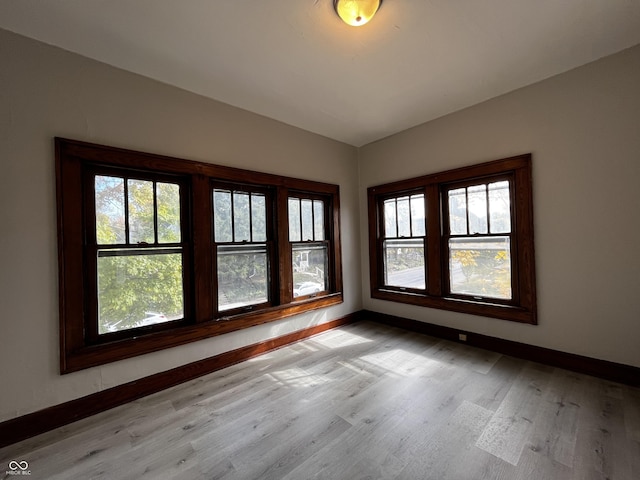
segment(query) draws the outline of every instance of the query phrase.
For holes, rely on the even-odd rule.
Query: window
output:
[[[125,172],[120,170],[87,168],[85,183],[94,197],[86,201],[86,254],[87,280],[96,295],[89,298],[87,337],[94,342],[123,337],[115,333],[140,327],[184,320],[187,300],[185,293],[185,277],[189,276],[185,267],[186,247],[182,216],[187,190],[183,182],[173,177],[145,176],[138,172]]]
[[[447,186],[442,190],[445,198],[444,237],[447,251],[446,276],[449,280],[446,290],[452,295],[457,295],[462,298],[470,297],[476,300],[509,301],[513,299],[511,267],[511,245],[516,243],[511,227],[511,179],[494,179],[465,186]]]
[[[370,251],[371,295],[375,298],[529,323],[536,323],[531,174],[530,154],[511,158],[374,187],[368,188]]]
[[[383,200],[382,204],[383,226],[384,230],[382,242],[384,273],[384,284],[402,290],[424,290],[426,286],[426,261],[425,254],[426,248],[425,199],[423,193],[414,193],[412,194],[403,194]]]
[[[272,257],[270,253],[273,242],[273,235],[267,227],[267,206],[269,198],[266,193],[239,187],[222,188],[218,187],[213,189],[214,242],[217,288],[214,293],[217,300],[217,311],[228,313],[235,310],[249,311],[260,305],[270,305],[272,283],[270,277]]]
[[[291,245],[293,285],[293,294],[295,298],[310,296],[315,296],[328,290],[329,245],[325,238],[325,201],[321,199],[303,198],[298,197],[288,197],[289,240]]]
[[[129,151],[57,138],[56,159],[59,247],[61,372],[66,373],[248,327],[342,302],[338,186]],[[297,204],[297,216],[288,209]]]

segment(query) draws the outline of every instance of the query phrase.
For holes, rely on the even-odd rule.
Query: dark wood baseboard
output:
[[[511,356],[573,371],[637,387],[640,386],[640,368],[568,353],[536,346],[516,342],[423,322],[365,310],[361,312],[361,318],[440,338],[462,343]],[[466,334],[466,341],[459,341],[459,334]]]
[[[163,390],[265,353],[305,339],[322,332],[359,320],[361,312],[355,312],[344,317],[262,342],[250,345],[153,375],[38,411],[0,423],[0,448],[57,428]]]

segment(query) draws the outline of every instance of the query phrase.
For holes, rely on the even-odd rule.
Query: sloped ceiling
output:
[[[640,0],[385,0],[374,20],[362,27],[348,27],[334,13],[331,0],[0,0],[0,27],[110,64],[358,147],[410,127],[554,75],[640,43]]]

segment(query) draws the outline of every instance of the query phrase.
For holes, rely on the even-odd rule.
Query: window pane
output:
[[[302,231],[302,240],[305,241],[310,240],[314,240],[313,229],[313,210],[312,201],[307,199],[302,199],[301,202]]]
[[[179,243],[181,240],[180,217],[180,188],[177,184],[161,183],[156,183],[158,230],[158,243]]]
[[[250,219],[249,194],[245,192],[233,192],[233,212],[234,234],[234,242],[250,241]]]
[[[327,290],[327,276],[328,254],[326,244],[316,245],[303,244],[303,245],[292,245],[293,271],[294,289],[293,293],[294,297],[310,295]]]
[[[223,190],[214,190],[213,198],[214,204],[214,227],[215,241],[220,243],[233,241],[232,234],[231,197],[231,192]]]
[[[179,319],[183,317],[183,297],[182,253],[161,253],[162,249],[154,250],[150,253],[135,255],[126,250],[99,250],[98,255],[98,332],[102,334]]]
[[[397,199],[397,211],[398,237],[410,237],[411,235],[409,197],[402,197]]]
[[[452,293],[500,299],[511,299],[512,295],[511,288],[511,271],[510,238],[504,237],[467,238],[449,239],[450,288]]]
[[[487,204],[486,185],[481,185],[473,186],[468,188],[468,207],[469,229],[469,234],[484,233],[488,233],[487,220]]]
[[[466,189],[462,188],[460,189],[456,189],[448,191],[449,209],[449,226],[451,235],[467,235],[467,227],[466,218],[467,214],[466,201]]]
[[[289,240],[292,242],[299,241],[301,240],[300,219],[300,200],[296,198],[289,198],[288,201],[289,225]]]
[[[268,262],[266,245],[233,245],[231,246],[220,246],[217,250],[218,305],[218,309],[222,311],[257,304],[268,302],[269,281],[268,276]]]
[[[412,195],[410,200],[411,204],[412,230],[412,236],[424,236],[426,233],[425,211],[425,207],[424,194],[418,195]]]
[[[126,242],[125,225],[124,179],[116,177],[96,176],[95,181],[96,228],[96,238],[98,244],[123,244]]]
[[[129,225],[129,242],[133,244],[140,243],[155,243],[154,216],[153,182],[149,181],[128,179]]]
[[[314,216],[314,240],[320,241],[325,239],[324,234],[324,202],[320,200],[313,200]]]
[[[260,194],[251,194],[252,242],[264,242],[267,240],[266,227],[266,200],[264,195]]]
[[[426,289],[425,270],[425,255],[423,239],[402,239],[400,240],[388,240],[383,243],[385,285],[417,289]]]
[[[511,233],[511,228],[510,203],[509,181],[502,181],[489,184],[489,202],[491,233]]]
[[[397,237],[396,220],[396,199],[390,199],[385,201],[384,202],[384,213],[385,237],[388,238]]]

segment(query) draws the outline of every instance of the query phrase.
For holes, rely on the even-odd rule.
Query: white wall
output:
[[[362,148],[359,153],[363,279],[363,305],[368,309],[525,343],[640,367],[640,45],[620,53],[472,107],[424,124]],[[366,212],[366,187],[527,152],[533,153],[534,209],[539,325],[533,326],[370,299],[368,283]]]
[[[223,352],[334,319],[361,309],[361,301],[356,148],[220,103],[0,30],[0,217],[2,221],[0,247],[0,421],[5,420]],[[339,184],[341,197],[342,242],[345,303],[337,306],[237,332],[63,376],[59,376],[57,255],[53,136],[64,137],[253,170]]]

